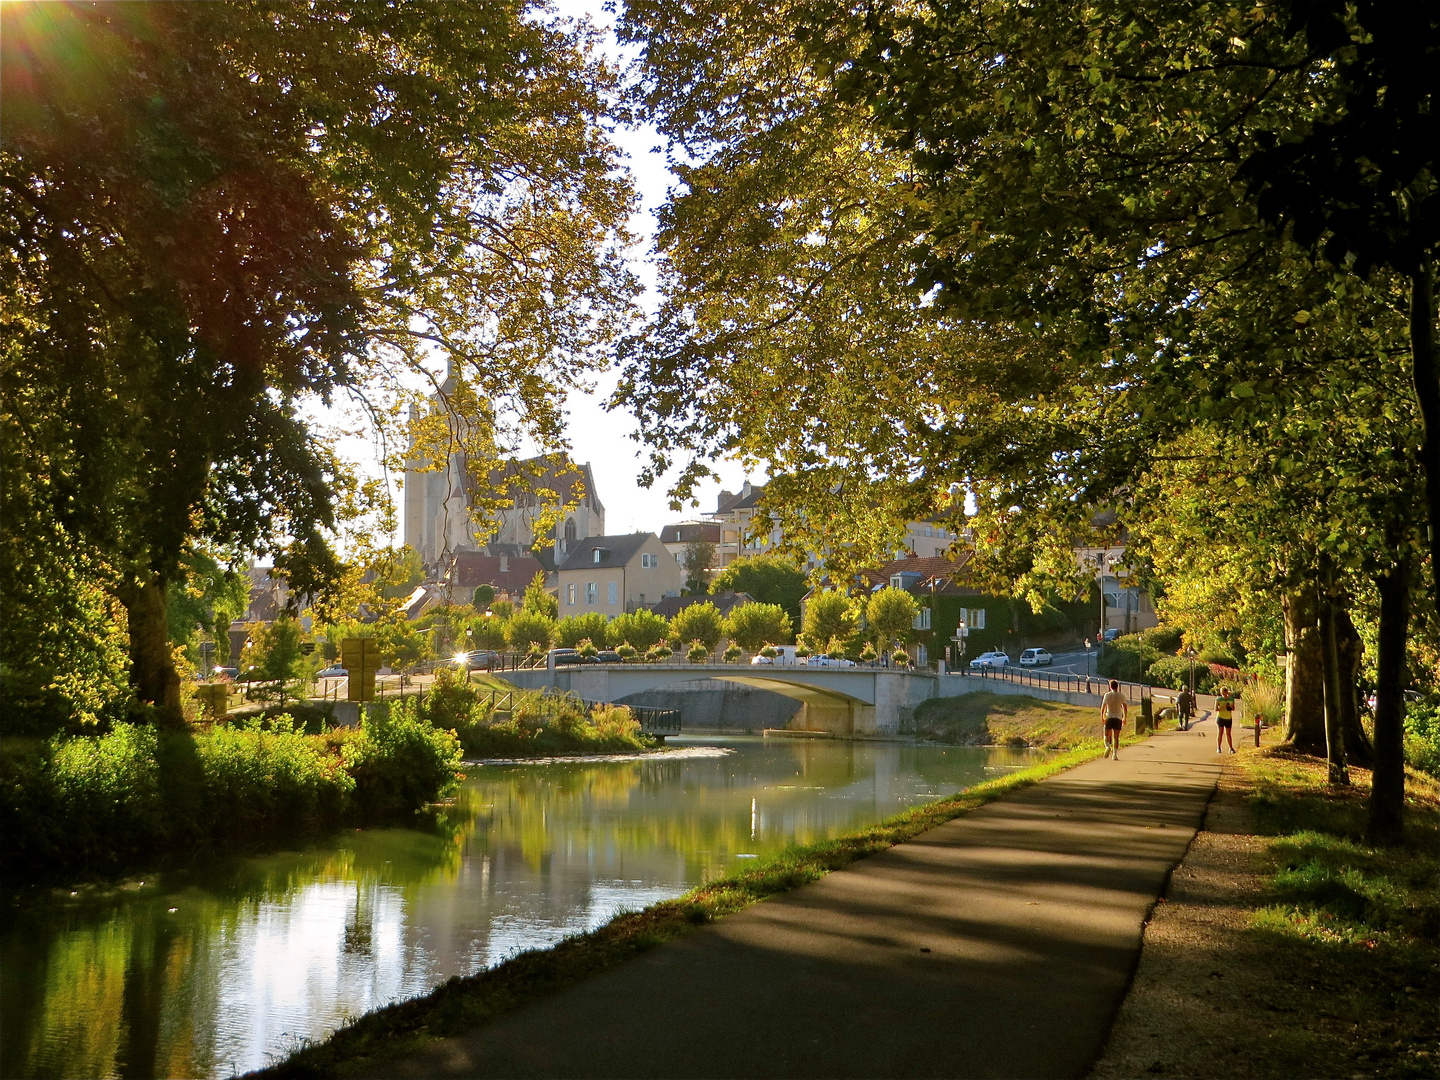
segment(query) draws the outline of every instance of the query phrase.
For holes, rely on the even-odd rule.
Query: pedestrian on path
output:
[[[1121,733],[1125,719],[1128,717],[1128,703],[1119,689],[1117,680],[1111,679],[1109,685],[1109,691],[1102,700],[1101,713],[1104,720],[1104,737],[1106,748],[1105,756],[1117,760]]]
[[[1188,730],[1195,710],[1196,702],[1195,696],[1187,686],[1181,690],[1176,702],[1178,716],[1182,730]]]
[[[1224,744],[1228,741],[1230,754],[1236,752],[1233,741],[1233,724],[1236,718],[1237,702],[1228,686],[1222,686],[1216,700],[1217,744],[1216,753],[1224,753]]]

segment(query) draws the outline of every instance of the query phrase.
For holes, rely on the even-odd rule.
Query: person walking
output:
[[[1194,713],[1196,702],[1195,696],[1187,686],[1181,690],[1176,702],[1179,721],[1182,730],[1188,730]]]
[[[1104,695],[1100,709],[1104,722],[1104,739],[1106,747],[1105,757],[1117,760],[1121,733],[1125,720],[1128,716],[1128,703],[1119,689],[1117,680],[1111,679],[1109,685],[1109,692]]]
[[[1230,754],[1236,752],[1233,741],[1233,724],[1236,717],[1237,703],[1235,697],[1227,686],[1222,686],[1216,701],[1217,743],[1216,753],[1224,753],[1224,744],[1228,742]]]

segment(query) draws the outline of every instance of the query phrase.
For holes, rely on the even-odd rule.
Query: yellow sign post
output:
[[[373,638],[348,638],[341,641],[341,662],[348,672],[347,701],[366,702],[374,700],[375,678],[381,663],[378,642]]]

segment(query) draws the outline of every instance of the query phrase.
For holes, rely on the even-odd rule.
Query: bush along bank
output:
[[[413,699],[371,707],[411,721],[418,720],[456,733],[468,758],[521,757],[573,753],[624,753],[648,749],[655,743],[641,732],[639,723],[626,706],[605,705],[589,710],[578,700],[516,690],[505,694],[471,683],[462,671],[440,670],[429,693],[418,703]]]
[[[44,870],[86,866],[110,866],[122,861],[223,843],[244,844],[293,836],[297,831],[410,814],[451,792],[460,778],[461,749],[455,735],[403,714],[369,713],[358,729],[336,729],[310,736],[289,716],[274,717],[266,727],[237,728],[222,724],[209,731],[171,732],[144,725],[118,724],[104,735],[62,737],[8,749],[0,760],[0,858],[8,869]]]

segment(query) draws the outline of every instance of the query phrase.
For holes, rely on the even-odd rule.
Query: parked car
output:
[[[813,655],[807,659],[810,666],[823,667],[851,667],[855,666],[854,662],[845,658],[834,658],[826,656]]]
[[[604,664],[615,664],[623,662],[623,658],[614,650],[609,649],[599,650],[592,662]]]
[[[348,677],[348,670],[342,666],[338,665],[332,665],[317,673],[317,678],[343,678]]]
[[[1122,631],[1116,627],[1104,629],[1103,636],[1103,642],[1109,642],[1114,641],[1121,635]]]
[[[500,662],[500,655],[494,650],[481,650],[456,654],[455,661],[456,666],[471,670],[493,670]]]
[[[1007,653],[997,650],[993,650],[984,653],[970,661],[969,667],[973,670],[996,667],[1002,668],[1010,664],[1010,658]]]
[[[238,668],[231,666],[216,666],[212,671],[211,679],[217,679],[222,675],[233,681],[238,679],[239,673]]]
[[[1042,648],[1028,648],[1023,651],[1019,658],[1019,665],[1026,666],[1048,665],[1053,662],[1052,654]]]
[[[758,654],[755,654],[750,661],[751,665],[759,666],[760,665],[773,665],[775,662],[775,658]]]
[[[578,665],[586,662],[576,649],[568,648],[557,648],[550,650],[548,655],[554,666]]]

